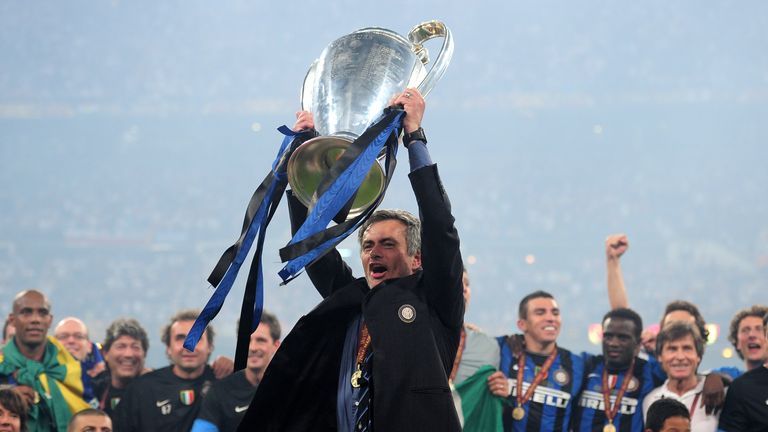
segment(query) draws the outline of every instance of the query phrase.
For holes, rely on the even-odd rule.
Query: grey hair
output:
[[[370,227],[375,223],[387,220],[395,220],[400,222],[405,225],[406,229],[405,235],[407,246],[407,252],[409,256],[413,256],[420,252],[421,246],[421,223],[419,219],[409,212],[404,210],[392,209],[376,210],[363,224],[358,231],[358,241],[361,248],[362,247],[365,234]]]
[[[669,342],[673,342],[681,339],[690,334],[694,341],[695,348],[699,357],[703,359],[705,341],[699,332],[698,328],[686,322],[676,321],[666,326],[658,335],[656,342],[656,351],[657,355],[661,355],[664,344]]]
[[[128,318],[121,318],[112,322],[107,329],[103,345],[104,351],[109,351],[113,343],[122,336],[127,336],[137,340],[141,343],[145,356],[149,348],[149,342],[147,334],[145,330],[136,319]]]

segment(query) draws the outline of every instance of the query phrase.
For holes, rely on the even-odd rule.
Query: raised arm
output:
[[[607,284],[609,302],[611,309],[624,308],[629,307],[627,295],[620,264],[620,258],[627,250],[629,246],[626,234],[614,234],[608,236],[605,242],[606,250]]]
[[[314,286],[324,299],[332,294],[334,290],[342,287],[355,280],[352,271],[343,260],[337,250],[333,249],[305,269]],[[293,235],[302,225],[306,219],[308,210],[290,191],[286,192],[292,232]],[[294,131],[313,129],[314,125],[312,114],[305,111],[300,111],[296,113],[297,120],[293,127]]]
[[[462,282],[463,270],[462,260],[459,249],[459,239],[451,211],[451,206],[438,174],[437,167],[431,163],[424,141],[417,139],[410,142],[404,142],[408,147],[411,170],[409,176],[419,208],[419,214],[422,224],[421,258],[428,302],[445,326],[457,328],[462,325],[464,312],[463,286]],[[395,100],[394,104],[402,104],[406,113],[403,123],[406,134],[416,131],[420,128],[424,110],[424,100],[416,89],[408,89]]]

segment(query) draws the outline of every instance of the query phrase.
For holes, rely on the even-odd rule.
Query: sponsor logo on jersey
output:
[[[579,406],[605,412],[605,405],[602,393],[588,390],[584,390],[579,401]],[[634,415],[639,404],[637,399],[628,397],[625,395],[621,401],[621,406],[618,412],[623,415]],[[610,398],[611,405],[615,404],[616,396],[613,394]]]
[[[156,406],[159,407],[162,415],[168,415],[170,414],[172,410],[172,406],[170,403],[170,399],[166,399],[161,401],[156,401]]]
[[[570,394],[566,392],[549,388],[540,384],[535,389],[530,401],[560,408],[566,408],[571,398]],[[509,384],[512,390],[512,397],[517,397],[516,379],[509,379]],[[530,383],[523,382],[522,391],[524,395],[527,390],[530,386]]]
[[[235,406],[235,413],[240,413],[246,411],[249,407],[249,405],[244,405],[246,406]]]

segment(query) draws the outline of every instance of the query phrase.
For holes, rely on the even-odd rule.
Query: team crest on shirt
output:
[[[201,390],[200,392],[202,397],[203,397],[207,394],[210,389],[212,385],[212,382],[208,380],[206,380],[202,385]]]
[[[633,392],[639,389],[639,381],[636,377],[632,376],[626,390],[628,392]]]
[[[398,311],[398,315],[401,321],[405,323],[412,323],[415,319],[416,313],[415,309],[412,305],[408,304],[403,304]]]
[[[121,399],[120,397],[114,397],[110,399],[110,406],[112,410],[115,410]]]
[[[561,368],[558,368],[553,374],[553,379],[558,385],[563,386],[567,385],[570,381],[570,375],[565,369]]]
[[[193,404],[195,400],[195,395],[194,390],[184,390],[179,392],[181,404],[188,406]]]

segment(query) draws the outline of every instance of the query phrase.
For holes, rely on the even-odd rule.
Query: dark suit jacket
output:
[[[364,278],[356,279],[335,249],[306,270],[324,299],[314,310],[302,317],[284,340],[269,366],[239,430],[244,431],[337,431],[336,410],[337,389],[345,334],[349,323],[362,313],[370,332],[373,352],[372,409],[373,428],[375,432],[434,431],[461,431],[447,381],[458,346],[464,311],[461,260],[458,236],[450,210],[450,205],[439,178],[435,165],[414,170],[409,176],[419,206],[422,225],[422,270],[405,278],[388,280],[369,290]],[[415,311],[415,318],[410,324],[400,319],[399,308],[409,304]]]

